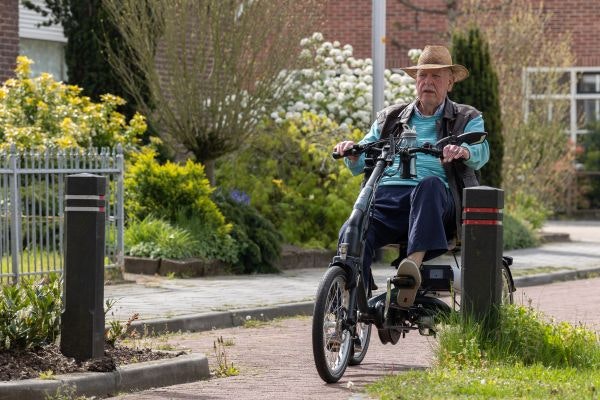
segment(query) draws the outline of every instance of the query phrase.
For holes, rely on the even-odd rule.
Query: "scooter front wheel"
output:
[[[316,298],[313,316],[312,333],[313,354],[316,368],[321,378],[328,383],[337,382],[343,375],[348,365],[352,350],[352,336],[346,324],[349,300],[349,292],[347,288],[346,272],[340,266],[333,266],[328,269],[322,279],[317,290]]]

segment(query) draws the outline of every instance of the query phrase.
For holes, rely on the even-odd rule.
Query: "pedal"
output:
[[[390,306],[391,300],[391,290],[392,278],[388,278],[387,281],[387,288],[385,300],[384,317],[384,319],[387,319],[388,315],[388,311]]]
[[[435,329],[434,331],[435,326],[434,317],[429,315],[424,315],[418,318],[416,325],[417,324],[419,331],[420,335],[428,336],[435,335]]]
[[[415,279],[411,276],[393,276],[395,277],[391,278],[391,283],[393,283],[396,287],[401,288],[413,288],[415,285]],[[390,279],[387,280],[390,281]]]

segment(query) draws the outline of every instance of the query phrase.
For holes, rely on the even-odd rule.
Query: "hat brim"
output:
[[[415,80],[416,80],[418,70],[427,69],[436,69],[449,68],[452,73],[454,78],[454,82],[459,82],[465,79],[469,76],[469,72],[466,67],[458,64],[449,65],[431,64],[424,64],[416,66],[403,68],[400,68]]]

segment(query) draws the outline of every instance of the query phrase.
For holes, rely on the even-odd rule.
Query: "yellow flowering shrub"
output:
[[[146,131],[147,125],[143,116],[136,113],[128,123],[122,114],[116,111],[118,106],[124,104],[124,99],[110,94],[103,95],[99,103],[92,102],[89,97],[81,96],[82,88],[55,81],[50,74],[44,73],[32,79],[30,66],[33,62],[25,56],[18,56],[14,78],[6,80],[0,89],[0,148],[5,148],[14,143],[19,149],[41,149],[49,147],[56,147],[60,148],[73,147],[87,148],[91,146],[98,147],[112,147],[120,143],[126,148],[136,145],[139,137]]]

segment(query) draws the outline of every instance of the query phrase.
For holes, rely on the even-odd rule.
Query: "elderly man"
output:
[[[457,235],[460,224],[462,188],[479,185],[475,172],[489,160],[488,142],[472,145],[448,145],[443,148],[443,160],[424,154],[417,154],[417,177],[402,179],[398,170],[399,158],[381,180],[376,193],[371,222],[367,234],[363,264],[366,282],[371,282],[370,267],[375,250],[387,244],[407,242],[406,257],[399,263],[397,276],[412,276],[416,283],[414,287],[400,290],[397,298],[399,306],[408,308],[412,305],[421,282],[420,267],[423,261],[436,257],[447,251],[449,239]],[[403,68],[408,75],[416,79],[417,99],[411,103],[393,105],[381,111],[368,133],[359,143],[368,143],[395,133],[406,124],[416,130],[418,145],[428,142],[433,143],[443,137],[467,132],[484,131],[484,123],[480,112],[471,106],[455,103],[447,97],[454,84],[468,77],[468,70],[462,65],[453,64],[449,50],[442,46],[425,46],[416,66]],[[361,173],[364,167],[364,154],[359,157],[346,156],[345,163],[354,175]],[[355,144],[351,141],[343,141],[335,145],[334,151],[343,154]],[[341,238],[345,228],[345,224],[340,233]]]

